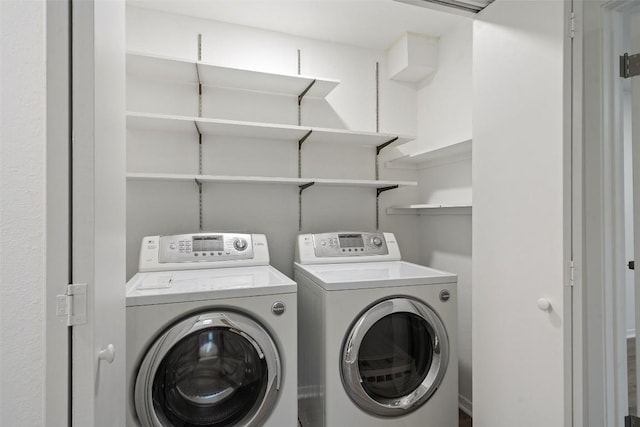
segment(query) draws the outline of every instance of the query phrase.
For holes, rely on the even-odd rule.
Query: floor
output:
[[[465,413],[461,411],[459,411],[459,427],[472,427],[472,418],[470,417]]]

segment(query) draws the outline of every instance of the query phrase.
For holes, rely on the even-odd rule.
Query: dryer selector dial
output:
[[[377,236],[374,236],[372,240],[373,245],[377,247],[380,247],[382,244],[383,243],[381,238]]]
[[[246,248],[247,250],[247,241],[244,239],[236,239],[234,242],[234,248],[239,251],[244,251]]]

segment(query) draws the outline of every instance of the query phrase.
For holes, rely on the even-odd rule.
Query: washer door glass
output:
[[[347,337],[343,348],[342,361],[342,378],[346,391],[353,401],[365,411],[376,415],[387,416],[396,416],[405,414],[420,407],[431,397],[442,381],[448,364],[448,338],[443,324],[439,317],[429,306],[417,300],[406,298],[392,298],[376,304],[365,312],[354,325]]]
[[[222,426],[233,425],[248,414],[264,392],[267,382],[266,362],[247,339],[237,333],[221,328],[209,328],[189,335],[174,346],[161,363],[153,383],[153,400],[157,410],[161,409],[173,425]]]
[[[274,342],[265,330],[252,320],[237,313],[219,312],[193,316],[170,328],[156,340],[145,356],[138,372],[135,387],[135,406],[141,424],[145,426],[193,426],[226,427],[239,425],[248,426],[260,425],[268,415],[275,402],[280,379],[280,362]]]

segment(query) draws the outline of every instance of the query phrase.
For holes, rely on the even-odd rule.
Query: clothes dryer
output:
[[[299,235],[297,243],[294,280],[298,283],[299,373],[299,414],[303,427],[342,427],[346,426],[387,427],[458,427],[458,366],[456,346],[456,293],[457,275],[402,261],[396,239],[392,233],[327,233]]]
[[[258,234],[201,233],[185,235],[145,237],[142,242],[139,271],[128,283],[126,291],[127,341],[127,375],[129,386],[127,409],[127,425],[148,427],[169,426],[240,426],[293,427],[297,425],[296,364],[296,284],[270,265],[266,236]]]

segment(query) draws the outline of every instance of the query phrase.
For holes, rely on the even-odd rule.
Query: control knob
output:
[[[247,241],[244,239],[236,239],[234,242],[234,248],[239,251],[244,251],[247,247]]]
[[[373,246],[380,247],[382,244],[382,239],[379,237],[377,236],[372,239]]]

